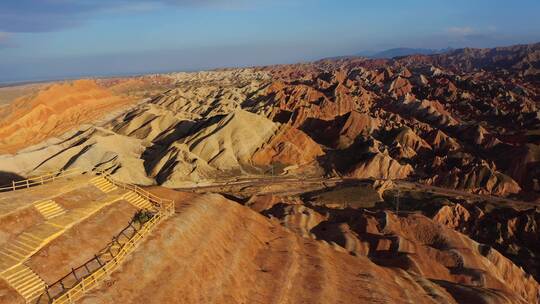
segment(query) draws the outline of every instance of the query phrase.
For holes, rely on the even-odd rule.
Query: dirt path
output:
[[[489,195],[484,195],[471,193],[463,190],[451,189],[434,186],[426,185],[414,182],[402,181],[393,181],[398,185],[400,189],[411,190],[423,191],[430,192],[436,194],[448,196],[458,196],[469,199],[479,201],[487,201],[505,204],[512,207],[518,207],[522,206],[531,207],[540,207],[538,203],[522,201],[513,199]]]
[[[342,182],[349,181],[365,181],[367,180],[333,178],[291,178],[278,177],[274,178],[258,178],[250,180],[240,180],[201,186],[180,188],[174,190],[201,193],[206,193],[210,192],[221,193],[231,193],[235,192],[242,193],[246,195],[254,194],[261,195],[265,194],[284,195],[293,195],[316,190],[332,187]],[[488,201],[503,204],[512,207],[530,208],[531,207],[540,207],[538,203],[517,200],[489,195],[474,194],[466,191],[425,185],[418,183],[400,180],[395,180],[394,183],[402,190],[414,190],[423,191],[435,194],[453,197],[461,197],[472,200],[479,201]]]

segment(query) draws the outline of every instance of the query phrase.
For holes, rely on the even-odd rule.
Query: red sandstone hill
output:
[[[27,176],[63,168],[105,169],[119,180],[130,183],[224,193],[255,211],[215,195],[193,198],[197,204],[186,205],[186,213],[174,217],[145,247],[147,254],[134,255],[130,264],[113,278],[112,284],[93,291],[83,302],[106,303],[111,297],[128,303],[138,300],[161,302],[171,300],[171,294],[183,294],[182,302],[333,302],[369,301],[438,303],[538,303],[539,220],[537,201],[540,196],[540,149],[539,44],[482,50],[464,49],[441,55],[372,60],[357,58],[326,60],[304,64],[177,74],[133,79],[86,80],[51,85],[0,109],[0,170],[4,176]],[[134,290],[131,282],[149,262],[156,266],[156,271],[140,279],[145,288]],[[171,280],[175,282],[148,298],[144,292]],[[358,182],[370,183],[370,187],[347,186]],[[301,188],[316,184],[313,193]],[[196,272],[196,276],[183,276],[188,272]]]
[[[147,93],[158,87],[163,88],[165,84],[170,84],[170,80],[148,77],[97,80],[80,80],[55,83],[48,85],[42,85],[37,91],[18,98],[5,107],[0,108],[0,153],[12,153],[23,148],[40,142],[48,138],[60,135],[69,130],[96,119],[128,105],[133,104]]]
[[[239,173],[260,174],[278,172],[319,175],[336,175],[387,179],[404,178],[440,186],[466,190],[473,193],[536,199],[540,190],[540,141],[539,87],[537,75],[539,44],[486,50],[464,49],[440,55],[373,60],[362,58],[323,60],[313,63],[208,72],[171,74],[164,78],[86,81],[53,85],[2,110],[4,120],[0,127],[0,141],[4,150],[10,152],[59,134],[82,123],[90,122],[113,109],[133,102],[132,91],[144,91],[149,82],[176,83],[173,89],[158,94],[117,120],[105,122],[105,130],[82,132],[77,136],[53,145],[45,144],[51,152],[72,151],[57,155],[21,156],[25,164],[15,161],[9,166],[19,174],[29,170],[27,159],[42,158],[33,164],[52,168],[63,167],[74,154],[86,165],[107,164],[123,167],[124,175],[142,176],[170,186],[235,176]],[[115,132],[116,148],[103,142]],[[122,166],[121,159],[127,162],[140,162],[137,166]],[[140,147],[129,153],[134,144]]]

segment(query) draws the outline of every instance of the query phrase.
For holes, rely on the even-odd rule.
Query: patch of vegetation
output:
[[[371,186],[366,184],[367,185],[340,186],[315,193],[312,193],[304,196],[304,199],[307,199],[316,205],[338,204],[344,207],[359,208],[371,208],[381,201],[379,194]]]
[[[148,210],[143,209],[136,212],[133,217],[133,221],[142,225],[150,220],[154,215],[154,213]]]
[[[405,191],[401,190],[399,193],[399,209],[403,211],[410,211],[408,212],[420,211],[427,216],[432,217],[443,205],[453,205],[454,203],[448,197],[429,192],[419,191]],[[376,208],[383,209],[396,210],[397,196],[398,194],[396,188],[391,190],[385,191],[383,195],[384,201],[378,204]]]

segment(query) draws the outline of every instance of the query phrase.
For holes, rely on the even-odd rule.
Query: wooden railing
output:
[[[12,181],[12,185],[6,185],[0,188],[0,192],[13,191],[20,189],[24,189],[39,185],[42,185],[46,183],[52,182],[57,179],[68,176],[79,174],[83,172],[80,168],[73,168],[72,169],[62,170],[56,172],[50,173],[20,181]]]
[[[111,176],[103,172],[98,172],[102,176],[119,187],[135,192],[151,202],[156,206],[156,212],[152,212],[151,218],[143,224],[138,229],[132,220],[127,227],[119,233],[107,247],[81,266],[71,272],[57,282],[47,287],[45,292],[37,299],[37,303],[50,303],[57,304],[72,303],[82,297],[86,292],[95,287],[109,275],[122,263],[126,256],[135,250],[142,242],[147,235],[161,222],[174,214],[174,201],[160,198],[137,186],[115,181]],[[69,285],[66,289],[67,281],[71,281]],[[83,275],[80,274],[80,270],[83,270]]]
[[[115,181],[108,173],[102,172],[97,173],[101,175],[105,178],[110,182],[114,184],[118,187],[127,190],[132,191],[136,193],[140,196],[149,201],[159,210],[166,210],[171,216],[174,212],[174,201],[169,199],[164,199],[157,196],[149,192],[138,186],[126,183]]]

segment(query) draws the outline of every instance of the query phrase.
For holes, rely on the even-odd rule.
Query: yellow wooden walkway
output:
[[[27,302],[31,301],[44,292],[45,286],[43,282],[30,268],[26,267],[23,263],[34,254],[68,229],[80,222],[91,216],[106,206],[123,199],[123,195],[121,194],[108,196],[108,200],[81,202],[81,206],[73,209],[67,210],[63,208],[52,200],[38,201],[33,204],[36,209],[44,216],[45,221],[26,230],[18,235],[2,246],[0,248],[0,276],[5,280],[24,297]]]
[[[45,218],[46,219],[50,219],[55,217],[66,213],[66,210],[52,200],[46,200],[44,201],[39,201],[34,204],[34,206]]]
[[[5,280],[25,299],[26,303],[30,303],[44,292],[46,286],[43,280],[35,273],[28,267],[22,264],[20,264],[15,267],[11,269],[6,273],[4,275]]]
[[[152,203],[147,199],[132,191],[129,191],[128,193],[123,196],[123,198],[131,204],[140,209],[152,210],[155,209]]]
[[[110,247],[111,253],[111,260],[98,271],[91,274],[92,284],[86,279],[78,284],[83,288],[71,288],[67,294],[55,299],[55,303],[71,303],[73,299],[80,297],[86,289],[96,284],[101,278],[103,273],[107,273],[115,269],[128,253],[132,251],[146,234],[157,224],[174,213],[174,201],[159,198],[136,186],[121,183],[111,180],[109,175],[103,174],[92,178],[80,176],[73,176],[71,181],[65,180],[55,181],[55,175],[51,174],[51,181],[43,177],[39,177],[37,184],[42,185],[49,181],[57,187],[61,184],[56,196],[51,196],[51,189],[42,186],[30,188],[30,183],[25,181],[26,189],[14,191],[1,198],[5,203],[6,214],[12,213],[29,205],[28,198],[43,194],[41,200],[31,203],[43,217],[44,221],[11,238],[8,242],[0,246],[0,276],[22,296],[27,303],[35,302],[38,297],[48,291],[46,284],[40,277],[24,264],[30,257],[68,229],[86,219],[106,206],[120,200],[125,200],[140,209],[145,209],[157,212],[140,232],[124,246],[115,243]],[[65,193],[89,183],[108,195],[104,199],[97,201],[85,201],[75,208],[66,209],[54,201],[59,193]],[[25,188],[14,185],[13,189]],[[13,200],[13,204],[7,204]],[[123,190],[115,192],[119,189]]]
[[[90,182],[104,193],[108,193],[118,189],[118,187],[103,177],[101,176],[96,176],[90,180]]]

